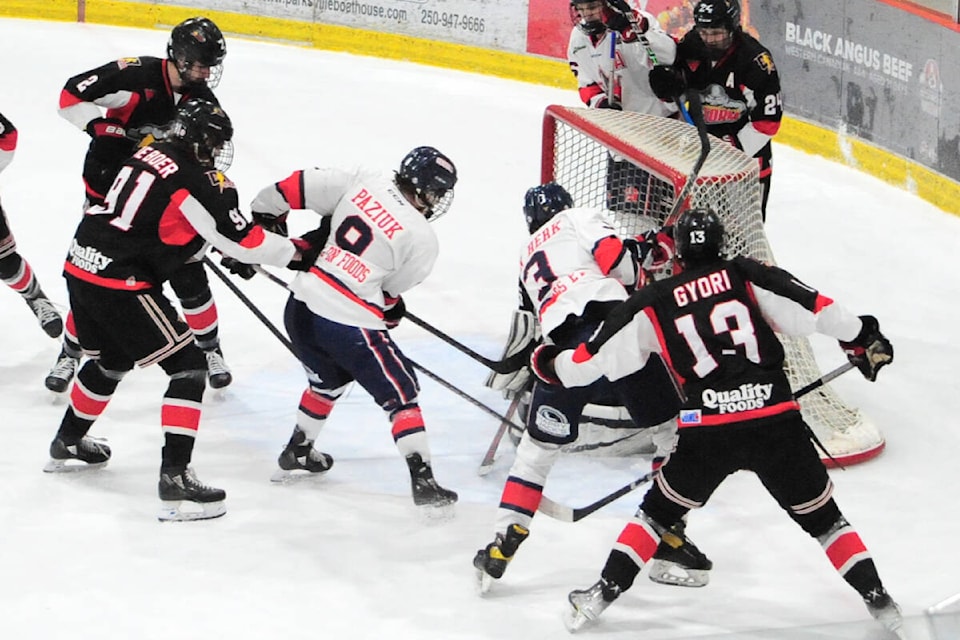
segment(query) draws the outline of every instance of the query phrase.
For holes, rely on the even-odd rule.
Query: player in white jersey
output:
[[[280,456],[278,481],[293,472],[325,473],[332,465],[333,459],[312,446],[337,401],[353,381],[357,381],[384,410],[392,426],[392,437],[409,467],[415,504],[442,507],[456,503],[457,494],[438,485],[432,474],[428,441],[418,400],[419,385],[413,367],[386,330],[396,326],[405,312],[401,294],[422,282],[432,270],[438,253],[438,239],[428,223],[449,210],[457,177],[452,161],[432,147],[417,147],[404,158],[395,176],[366,170],[349,171],[327,168],[301,170],[261,191],[250,205],[255,219],[285,233],[285,218],[290,209],[310,209],[324,217],[320,228],[311,237],[315,259],[293,282],[285,313],[285,326],[307,374],[308,386],[301,396],[294,432]]]
[[[529,189],[525,197],[524,213],[531,234],[520,250],[520,306],[536,314],[546,344],[571,345],[590,337],[611,308],[627,298],[640,279],[640,266],[651,266],[655,258],[665,262],[670,248],[659,245],[656,233],[636,239],[620,239],[601,208],[573,208],[572,196],[559,184],[549,183]],[[636,428],[654,427],[675,417],[681,404],[673,383],[662,361],[651,359],[647,367],[614,382],[604,379],[588,387],[569,389],[536,381],[526,425],[503,490],[495,524],[495,540],[477,552],[474,561],[481,593],[488,591],[494,579],[500,579],[518,547],[529,534],[529,526],[542,498],[543,485],[563,446],[577,440],[581,414],[586,403],[609,397],[626,407]],[[709,563],[690,542],[674,558],[686,569],[697,569]],[[682,543],[682,531],[677,532]]]
[[[654,65],[669,65],[675,60],[676,42],[664,31],[654,15],[632,9],[626,0],[571,0],[570,11],[575,25],[571,31],[568,48],[568,59],[571,70],[577,79],[580,98],[589,107],[630,111],[665,117],[672,117],[677,111],[675,104],[662,101],[652,92],[648,77]],[[608,160],[607,178],[607,207],[613,210],[635,213],[643,213],[652,217],[670,203],[661,203],[657,198],[648,198],[650,175],[633,164],[612,156]]]

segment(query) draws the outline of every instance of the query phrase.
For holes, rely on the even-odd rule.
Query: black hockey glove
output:
[[[124,160],[132,154],[135,147],[134,142],[128,138],[125,129],[119,120],[108,118],[95,118],[87,124],[86,131],[94,141],[93,151],[96,157],[111,161],[121,158]]]
[[[288,236],[287,218],[289,211],[279,215],[263,212],[253,211],[251,212],[254,222],[262,227],[266,230],[286,237]]]
[[[530,361],[532,371],[539,379],[548,384],[558,386],[563,386],[557,375],[554,362],[555,359],[562,350],[559,346],[551,344],[541,344],[533,350]]]
[[[404,316],[406,311],[405,303],[401,295],[394,298],[387,296],[386,301],[387,305],[384,310],[384,314],[383,318],[388,330],[397,327]]]
[[[604,97],[596,104],[596,108],[601,109],[610,109],[615,110],[622,111],[622,106],[619,101],[615,100],[611,102],[607,97]]]
[[[687,87],[684,77],[682,72],[674,67],[669,65],[655,65],[648,74],[649,84],[654,94],[661,100],[668,101],[672,101],[677,97],[683,94]]]
[[[220,262],[221,266],[229,270],[229,272],[246,280],[253,278],[256,273],[255,265],[247,264],[228,256],[223,256]]]
[[[645,34],[649,27],[646,18],[637,14],[625,0],[607,0],[608,9],[604,13],[605,18],[604,23],[607,28],[620,33],[624,43],[636,42],[639,36]]]
[[[850,342],[840,341],[840,345],[850,362],[856,366],[867,380],[875,381],[879,370],[888,364],[892,363],[894,355],[892,344],[880,331],[877,319],[871,315],[860,316],[863,325],[859,334]]]
[[[291,239],[298,251],[298,255],[286,265],[288,269],[302,271],[309,271],[314,265],[326,242],[329,232],[329,224],[326,225],[322,224],[319,228],[306,233],[300,237]],[[329,220],[328,216],[323,220]]]

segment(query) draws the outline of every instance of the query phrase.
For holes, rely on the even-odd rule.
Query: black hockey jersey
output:
[[[780,268],[765,265],[748,258],[740,257],[680,273],[639,290],[610,314],[594,340],[556,359],[558,375],[566,386],[581,386],[602,375],[615,380],[642,367],[650,351],[661,353],[681,385],[685,396],[679,422],[681,427],[722,424],[762,419],[799,409],[783,367],[785,350],[775,332],[791,335],[808,335],[818,331],[842,340],[854,339],[862,325],[860,319]]]
[[[236,187],[221,171],[202,167],[178,146],[167,142],[138,149],[120,169],[103,205],[90,207],[80,222],[70,248],[64,270],[65,274],[106,288],[135,291],[160,285],[190,258],[201,253],[209,242],[222,252],[243,262],[284,266],[293,258],[296,249],[288,239],[265,231],[240,214]]]

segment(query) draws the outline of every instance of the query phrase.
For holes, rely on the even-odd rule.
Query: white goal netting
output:
[[[627,236],[663,226],[702,149],[696,127],[679,121],[632,112],[548,106],[543,121],[541,180],[558,182],[570,192],[577,206],[609,207],[619,231]],[[711,135],[711,151],[679,210],[695,206],[710,206],[723,219],[727,235],[725,251],[728,256],[741,255],[776,264],[764,231],[761,213],[761,191],[756,160]],[[884,447],[883,435],[861,412],[845,403],[826,385],[800,399],[804,417],[829,452],[842,464],[861,462],[878,454]],[[808,339],[781,336],[786,349],[786,368],[795,390],[822,376]]]

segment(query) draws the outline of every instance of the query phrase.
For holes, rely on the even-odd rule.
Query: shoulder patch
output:
[[[759,68],[769,74],[775,73],[776,69],[772,57],[769,52],[761,52],[754,60],[757,64]]]
[[[218,170],[212,170],[205,173],[208,178],[212,186],[219,188],[221,193],[225,190],[231,188],[235,188],[235,184],[222,172]]]
[[[119,68],[122,69],[133,66],[142,66],[141,61],[139,57],[128,57],[119,59],[117,63]]]

